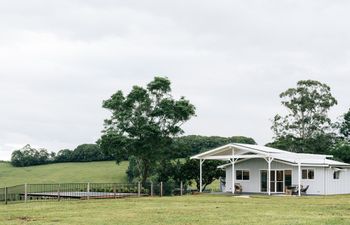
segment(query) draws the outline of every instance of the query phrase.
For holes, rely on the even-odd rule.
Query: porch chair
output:
[[[241,194],[242,192],[242,187],[239,183],[235,183],[234,187],[235,185],[235,193]]]
[[[300,191],[302,195],[306,195],[306,193],[309,187],[309,185],[308,185],[304,188],[302,184],[300,190]],[[299,191],[298,192],[298,187],[297,185],[295,189],[294,189],[292,194],[294,195],[298,195]]]

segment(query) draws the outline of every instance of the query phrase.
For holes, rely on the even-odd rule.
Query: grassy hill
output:
[[[119,183],[126,182],[126,171],[128,164],[127,162],[122,162],[119,166],[113,161],[108,161],[106,162],[66,163],[61,163],[28,167],[13,167],[10,163],[4,162],[0,162],[0,187],[9,186],[27,183],[57,183],[102,182],[110,183],[114,182]]]

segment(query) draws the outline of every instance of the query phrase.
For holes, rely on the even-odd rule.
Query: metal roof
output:
[[[191,157],[191,159],[225,160],[236,159],[265,158],[269,157],[274,159],[293,164],[297,164],[300,163],[304,165],[327,166],[350,166],[350,164],[328,159],[334,157],[331,155],[312,154],[302,153],[296,153],[273,148],[264,146],[248,144],[232,143],[201,153]]]

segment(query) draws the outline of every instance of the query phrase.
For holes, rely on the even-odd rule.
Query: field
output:
[[[8,163],[0,162],[0,187],[9,186],[27,183],[52,183],[97,182],[114,183],[112,182],[121,183],[126,182],[126,176],[125,172],[129,163],[123,161],[119,166],[113,161],[108,161],[106,162],[97,162],[75,163],[61,163],[28,167],[21,168],[12,166]]]
[[[200,224],[204,225],[253,224],[350,224],[350,196],[308,197],[301,197],[255,196],[248,198],[212,195],[196,195],[196,196],[141,198],[135,198],[112,200],[99,200],[59,202],[35,202],[24,204],[20,204],[0,205],[0,224],[33,224],[37,225],[44,224],[88,224],[105,225],[109,224],[132,225],[151,225],[156,224],[181,225]]]

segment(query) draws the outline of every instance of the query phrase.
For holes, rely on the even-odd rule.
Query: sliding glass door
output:
[[[292,181],[292,174],[291,170],[271,170],[270,173],[270,187],[271,192],[275,193],[279,193],[284,192],[285,188],[285,186],[290,186]],[[267,182],[268,182],[268,176],[267,170],[261,170],[260,173],[260,188],[261,192],[268,192]]]

